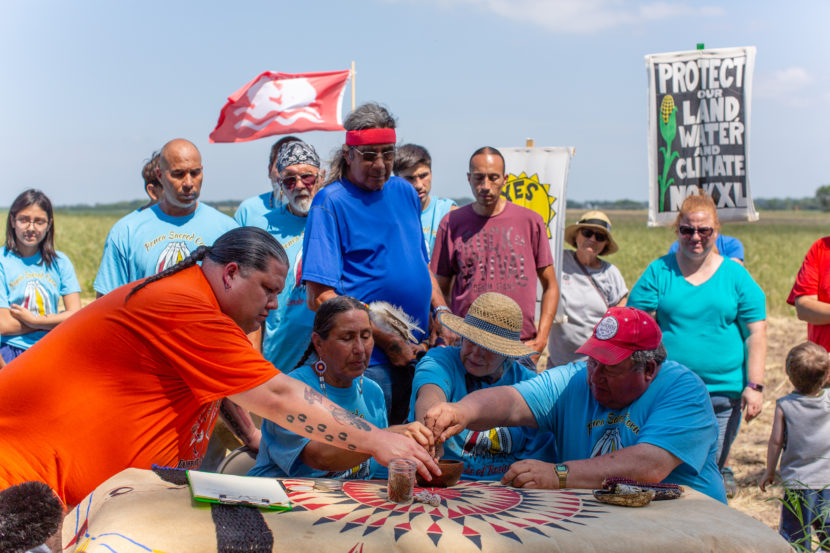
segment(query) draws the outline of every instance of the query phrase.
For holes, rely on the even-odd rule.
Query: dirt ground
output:
[[[777,317],[768,319],[767,334],[768,347],[765,380],[764,405],[761,415],[749,423],[742,423],[738,436],[732,447],[730,455],[730,464],[734,470],[740,493],[728,503],[733,507],[761,521],[774,529],[778,529],[778,521],[780,513],[780,503],[775,499],[781,497],[781,488],[776,486],[764,493],[757,487],[757,482],[764,470],[767,444],[771,428],[776,399],[793,391],[784,371],[784,361],[787,353],[791,347],[806,340],[806,324],[794,318]]]

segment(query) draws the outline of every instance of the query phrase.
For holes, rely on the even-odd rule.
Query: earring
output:
[[[324,376],[327,367],[324,361],[320,359],[312,365],[313,370],[314,370],[318,377],[321,391],[327,398]]]

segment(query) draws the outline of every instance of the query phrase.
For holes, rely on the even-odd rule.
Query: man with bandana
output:
[[[306,287],[299,277],[302,269],[302,242],[311,201],[324,174],[320,169],[320,159],[313,147],[293,136],[288,136],[276,142],[272,147],[269,162],[269,175],[273,190],[242,201],[233,218],[242,226],[255,226],[268,231],[286,250],[290,263],[284,289],[278,297],[278,308],[271,311],[263,326],[261,345],[263,356],[283,372],[291,371],[300,359],[310,338],[315,313],[308,308]]]
[[[161,187],[155,187],[159,195],[157,203],[139,211],[132,212],[114,224],[107,237],[100,266],[93,285],[99,297],[127,283],[151,276],[181,261],[200,245],[210,246],[219,236],[238,225],[229,217],[199,201],[203,175],[201,155],[195,145],[184,139],[174,139],[164,145],[159,154],[158,166],[154,169]]]
[[[349,295],[367,303],[382,300],[401,308],[421,328],[414,331],[416,340],[423,341],[429,321],[430,306],[436,309],[448,309],[438,286],[428,267],[428,257],[420,220],[421,203],[413,187],[404,179],[392,176],[396,139],[395,118],[379,104],[369,103],[358,107],[345,120],[346,142],[332,161],[328,185],[315,196],[309,214],[303,246],[303,278],[308,288],[309,307],[315,309],[327,299],[336,295]],[[396,334],[374,326],[375,345],[366,375],[380,385],[384,393],[390,424],[399,424],[407,417],[412,376],[407,367],[415,358],[419,348]],[[442,336],[449,344],[458,338],[451,331],[442,329]]]

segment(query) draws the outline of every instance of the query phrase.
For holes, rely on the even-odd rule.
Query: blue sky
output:
[[[293,73],[346,69],[355,60],[357,101],[381,101],[398,117],[399,141],[423,144],[433,154],[434,192],[447,197],[470,196],[464,174],[470,152],[483,145],[522,146],[529,137],[539,146],[575,146],[568,187],[569,200],[647,198],[646,97],[645,54],[693,49],[701,41],[709,48],[757,45],[750,141],[749,175],[754,197],[812,196],[819,185],[830,183],[826,164],[830,123],[830,2],[701,2],[597,0],[391,0],[281,2],[66,1],[4,0],[0,32],[0,205],[7,205],[28,186],[42,188],[58,205],[139,199],[143,193],[139,170],[151,152],[173,137],[188,137],[201,149],[205,171],[204,200],[243,199],[269,189],[266,160],[273,137],[242,144],[209,144],[208,138],[227,96],[265,69]],[[317,132],[304,135],[325,158],[344,140],[341,132]]]

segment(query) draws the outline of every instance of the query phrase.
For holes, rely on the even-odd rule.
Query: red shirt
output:
[[[796,297],[816,295],[819,301],[825,303],[830,303],[830,237],[825,237],[816,241],[809,250],[799,271],[794,285],[787,300],[790,305],[795,305]],[[822,346],[830,352],[830,324],[818,325],[808,323],[808,339]]]

